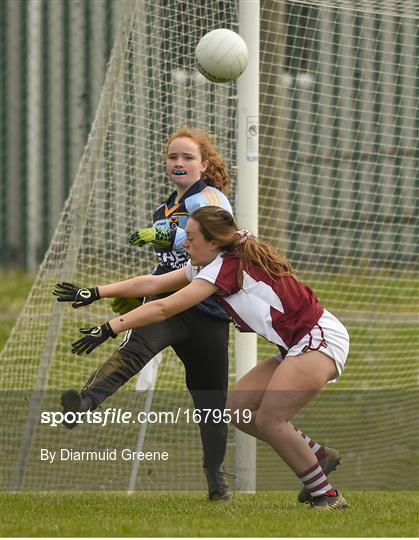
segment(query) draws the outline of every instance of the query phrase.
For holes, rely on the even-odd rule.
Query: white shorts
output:
[[[280,362],[285,358],[291,356],[297,356],[310,351],[319,351],[333,359],[336,365],[339,377],[342,373],[349,351],[349,335],[344,325],[331,313],[326,310],[312,330],[301,338],[299,342],[290,348],[284,357],[280,352],[273,357]]]

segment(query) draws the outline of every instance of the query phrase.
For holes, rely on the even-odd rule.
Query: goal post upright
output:
[[[238,137],[237,154],[238,176],[236,195],[236,218],[239,226],[249,229],[253,234],[258,235],[258,166],[259,104],[259,29],[260,7],[259,0],[239,0],[239,33],[246,43],[249,51],[249,60],[247,68],[238,81]],[[236,430],[235,435],[235,445],[234,466],[237,477],[236,487],[239,491],[254,492],[256,488],[256,439]],[[241,334],[236,331],[235,340],[235,365],[236,381],[256,365],[257,361],[257,339],[255,334]]]

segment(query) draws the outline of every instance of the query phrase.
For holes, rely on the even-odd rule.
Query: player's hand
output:
[[[85,335],[85,336],[72,344],[72,353],[79,355],[84,354],[89,354],[98,346],[105,342],[109,338],[116,338],[117,336],[113,331],[108,321],[107,323],[100,326],[89,328],[80,328],[79,331]]]
[[[56,285],[52,293],[53,295],[57,296],[57,302],[73,302],[72,307],[76,309],[83,306],[86,306],[100,299],[98,287],[90,288],[81,288],[73,284],[65,282],[61,282]]]
[[[132,234],[129,241],[131,245],[142,247],[147,243],[151,243],[157,247],[167,248],[171,246],[172,242],[172,237],[174,230],[170,228],[162,227],[153,227],[151,228],[145,228],[138,231]]]
[[[116,297],[111,299],[109,303],[113,312],[123,315],[136,308],[143,304],[142,298],[132,298]]]

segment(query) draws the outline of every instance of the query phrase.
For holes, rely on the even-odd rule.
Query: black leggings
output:
[[[132,377],[138,373],[152,358],[170,345],[184,364],[186,383],[196,409],[224,409],[227,396],[228,380],[228,346],[229,322],[206,314],[194,307],[165,321],[130,331],[119,349],[96,371],[92,374],[81,393],[90,397],[95,408],[115,392]],[[199,423],[204,455],[203,466],[209,468],[216,467],[222,463],[225,456],[228,426],[222,422],[217,423],[208,418],[206,422]]]

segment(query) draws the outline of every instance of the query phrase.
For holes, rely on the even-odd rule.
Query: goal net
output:
[[[285,1],[261,3],[259,235],[284,251],[301,278],[315,289],[323,305],[343,320],[351,335],[351,350],[346,371],[336,385],[331,384],[297,417],[294,424],[315,439],[340,450],[345,463],[336,474],[336,483],[343,489],[417,489],[417,419],[417,279],[414,275],[417,252],[415,84],[417,16],[414,1],[363,2],[355,9],[345,2]],[[1,489],[56,490],[127,490],[133,461],[41,461],[41,449],[107,450],[138,447],[139,424],[83,425],[72,431],[40,423],[40,411],[59,411],[59,395],[66,388],[81,388],[91,372],[112,354],[116,342],[107,343],[86,358],[72,355],[69,348],[82,326],[95,326],[113,315],[105,299],[79,311],[57,303],[50,293],[55,283],[65,281],[91,286],[150,272],[155,263],[152,248],[131,248],[127,242],[132,231],[150,224],[153,211],[173,190],[163,172],[162,146],[168,134],[184,123],[214,132],[235,184],[237,128],[237,85],[208,83],[194,68],[194,49],[202,34],[223,26],[238,31],[239,7],[235,1],[127,1],[95,118],[77,175],[54,236],[25,305],[0,358],[2,475]],[[140,463],[134,487],[139,490],[204,490],[198,426],[184,420],[171,423],[149,422],[142,431],[144,451],[168,451],[169,460]],[[182,363],[167,349],[160,364],[153,393],[136,391],[134,379],[101,406],[139,412],[150,406],[154,412],[193,408],[185,387]],[[267,445],[259,443],[257,454],[257,485],[260,490],[298,489],[295,477]],[[272,345],[259,342],[259,361],[275,351]],[[226,463],[231,469],[234,446],[231,428]]]

